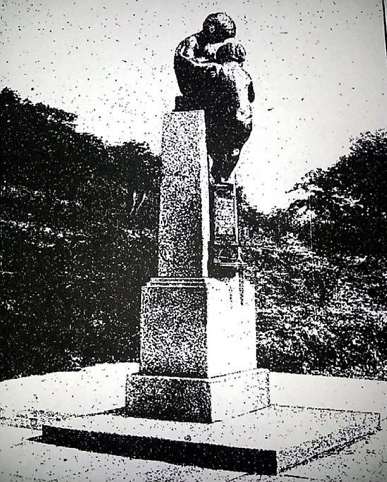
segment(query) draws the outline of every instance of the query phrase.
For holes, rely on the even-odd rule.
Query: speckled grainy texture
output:
[[[5,426],[9,424],[17,425],[21,418],[31,425],[36,412],[45,413],[50,421],[44,423],[64,426],[48,411],[55,410],[59,413],[78,414],[92,413],[108,405],[113,397],[119,402],[123,394],[123,384],[126,374],[138,370],[136,364],[115,364],[87,368],[87,373],[98,390],[93,392],[95,400],[87,399],[80,387],[84,382],[84,372],[56,373],[44,376],[0,382],[1,417],[0,424],[0,482],[33,481],[45,482],[57,480],[63,482],[109,481],[120,482],[127,480],[138,482],[149,481],[208,482],[238,480],[245,482],[261,481],[270,482],[300,481],[385,482],[387,473],[386,428],[386,406],[387,383],[383,382],[277,373],[270,375],[273,403],[285,406],[306,402],[306,406],[330,407],[334,410],[304,410],[300,407],[279,407],[275,410],[255,412],[262,415],[265,422],[261,427],[267,429],[261,441],[267,443],[276,439],[284,446],[286,437],[289,441],[304,437],[307,431],[307,417],[303,418],[303,412],[310,414],[310,427],[314,426],[315,434],[322,435],[328,430],[334,431],[340,426],[339,421],[342,415],[351,421],[351,413],[344,415],[343,411],[384,411],[384,423],[381,431],[325,456],[285,471],[276,476],[248,475],[244,472],[207,469],[189,466],[181,466],[157,461],[136,459],[103,453],[84,451],[38,442],[40,431]],[[202,437],[213,425],[167,422],[131,418],[130,424],[142,429],[142,434],[156,434],[157,427],[165,434],[172,434],[188,443],[197,441],[203,428]],[[78,427],[87,426],[95,432],[114,430],[113,423],[120,424],[115,430],[121,433],[129,419],[120,421],[118,416],[100,416],[79,416],[75,419]],[[239,433],[241,440],[260,434],[263,430],[246,429],[246,418],[238,417],[233,419],[225,436],[220,423],[215,431],[222,442],[229,440],[232,433]],[[286,418],[277,417],[278,425],[282,429],[276,433],[273,429],[273,414],[291,414]]]
[[[269,370],[252,369],[223,376],[209,378],[171,377],[157,376],[135,375],[128,377],[125,415],[130,416],[158,419],[174,420],[180,422],[194,422],[207,423],[224,420],[267,407],[269,403]]]
[[[152,149],[159,150],[162,114],[171,109],[178,89],[173,68],[173,50],[181,39],[200,30],[206,14],[224,10],[235,20],[238,39],[245,46],[247,53],[246,67],[253,79],[257,95],[254,105],[255,124],[252,135],[243,152],[238,173],[250,196],[265,210],[286,199],[285,191],[291,188],[301,175],[309,170],[327,166],[344,153],[350,136],[385,126],[386,98],[386,71],[381,0],[276,0],[223,0],[219,2],[188,0],[170,0],[166,4],[152,0],[133,0],[108,2],[100,0],[62,2],[50,0],[31,1],[7,0],[3,5],[2,47],[0,54],[2,83],[18,91],[22,97],[76,113],[83,130],[114,142],[123,142],[129,139],[145,140],[151,144]]]
[[[140,375],[128,378],[126,401],[126,413],[138,417],[207,422],[245,413],[269,405],[268,371],[264,371],[264,378],[256,368],[254,290],[250,283],[236,272],[230,278],[218,279],[205,277],[207,273],[210,232],[210,220],[209,191],[210,185],[207,154],[205,146],[204,111],[173,112],[165,116],[163,134],[162,171],[159,234],[159,277],[152,280],[142,289],[140,339]],[[217,227],[217,243],[222,240],[222,226],[225,241],[237,243],[235,192],[233,185],[226,185],[228,207],[222,216],[222,203],[212,202],[212,211],[217,210],[216,223],[212,224],[212,241]]]
[[[237,22],[239,34],[248,51],[249,67],[257,87],[255,126],[245,150],[238,174],[250,198],[263,210],[286,202],[285,192],[308,171],[329,166],[346,151],[349,137],[385,126],[385,45],[383,35],[382,1],[360,0],[356,1],[262,0],[225,1],[220,4],[195,2],[113,1],[108,4],[102,0],[64,2],[45,0],[38,2],[3,1],[4,16],[1,81],[26,98],[78,114],[77,128],[119,142],[147,139],[158,151],[162,114],[171,108],[176,89],[171,63],[172,47],[187,34],[199,29],[205,12],[225,8]],[[158,481],[185,480],[270,480],[265,477],[181,468],[171,465],[71,450],[37,443],[30,430],[21,436],[7,427],[1,430],[0,479],[6,481],[103,480]],[[385,430],[380,437],[363,441],[345,451],[292,470],[274,480],[315,480],[381,482],[386,481]],[[42,289],[44,324],[36,305],[40,303],[33,290],[25,293],[32,316],[22,318],[21,306],[11,296],[8,308],[15,314],[15,329],[5,340],[28,338],[35,353],[41,352],[44,342],[49,345],[55,332],[54,357],[41,357],[51,370],[60,349],[67,343],[72,351],[75,345],[94,350],[72,331],[79,321],[78,316],[58,320],[50,309],[55,305],[61,311],[61,299]],[[94,386],[82,378],[71,390],[62,383],[55,387],[49,384],[41,399],[48,402],[59,401],[60,411],[65,412],[76,398],[78,409],[84,408],[85,398],[92,407],[100,407],[98,400],[109,395],[104,401],[116,403],[123,394],[110,394],[109,381],[104,376]],[[71,246],[71,260],[80,255],[69,233],[63,233],[48,217],[36,224],[34,196],[50,198],[54,190],[42,191],[39,183],[28,185],[30,192],[26,198],[23,184],[13,186],[26,210],[33,209],[28,230],[44,232],[43,242],[36,247],[45,251],[56,237]],[[325,311],[313,310],[311,324],[305,324],[303,306],[298,305],[301,329],[324,348],[329,345],[316,322],[316,313],[324,321]],[[45,261],[40,270],[30,271],[31,257],[22,252],[20,264],[33,284],[41,280],[51,287],[51,265]],[[19,385],[12,398],[18,402],[26,397],[36,403],[35,410],[41,410],[39,395],[34,379],[29,387]],[[28,148],[36,145],[52,153],[52,145],[41,143],[39,133],[30,143],[29,127],[24,118],[17,133]],[[349,285],[338,294],[344,293],[344,308],[338,295],[341,313],[354,306],[354,314],[363,301]],[[299,392],[292,400],[316,399],[305,395],[305,386],[303,378],[300,383],[285,386],[285,393]],[[32,356],[22,349],[20,358],[6,359],[36,370]],[[279,338],[284,355],[291,335],[286,318]],[[325,406],[332,409],[331,387],[318,381],[317,395],[325,390]],[[29,181],[35,177],[51,186],[51,171],[35,170]],[[91,280],[80,275],[81,297],[88,298]],[[358,318],[366,331],[372,306],[368,305]],[[363,337],[350,341],[364,346],[364,352],[379,354]],[[26,231],[25,220],[9,218],[12,229]],[[346,360],[346,338],[343,345],[335,344],[338,361]],[[366,399],[365,411],[374,406],[360,389],[349,397]],[[292,411],[293,433],[305,432]],[[22,409],[32,424],[36,414],[25,403]],[[282,319],[284,312],[268,300],[268,308]],[[299,359],[305,343],[290,345]],[[53,155],[54,165],[68,166],[61,156]],[[38,209],[51,213],[56,204],[43,204]],[[360,374],[369,376],[368,368],[378,371],[366,361]],[[350,360],[346,372],[349,376],[358,375]],[[99,317],[92,320],[89,334],[101,323]],[[66,340],[62,336],[63,325],[72,327]],[[99,347],[107,339],[102,335],[93,342]],[[355,195],[353,210],[361,206]],[[45,113],[56,112],[41,105]],[[264,288],[272,289],[263,277]],[[108,290],[114,289],[107,276]],[[313,226],[310,222],[310,247]],[[336,313],[331,319],[336,327]],[[48,332],[40,326],[52,327]],[[244,435],[251,431],[244,426]],[[338,380],[341,387],[348,383]],[[60,201],[69,202],[65,195]]]
[[[143,290],[141,328],[141,373],[152,375],[165,375],[206,377],[228,374],[234,372],[256,368],[254,301],[254,290],[246,280],[235,278],[224,281],[214,279],[188,280],[155,278]],[[241,283],[244,287],[242,299],[239,290]]]
[[[160,204],[158,276],[175,277],[199,277],[207,275],[208,248],[209,236],[209,202],[208,163],[205,142],[205,124],[203,111],[169,113],[164,117],[162,144],[162,179]]]
[[[123,455],[161,460],[179,464],[197,465],[203,467],[272,475],[320,455],[327,451],[345,446],[348,442],[375,432],[378,427],[379,418],[377,414],[314,409],[302,407],[289,407],[271,406],[242,416],[208,424],[127,418],[113,414],[106,414],[55,422],[52,427],[45,426],[43,432],[43,440],[48,443],[54,443],[103,452],[110,451],[118,455]]]

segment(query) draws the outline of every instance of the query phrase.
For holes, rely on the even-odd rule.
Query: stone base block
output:
[[[236,276],[223,281],[211,278],[153,278],[142,290],[140,341],[140,373],[146,375],[204,378],[211,378],[231,373],[247,371],[256,368],[256,343],[255,296],[254,287],[242,277]]]
[[[130,416],[187,422],[211,422],[218,421],[248,413],[255,410],[269,406],[269,371],[264,369],[255,369],[237,373],[205,379],[182,377],[155,376],[135,374],[128,377],[126,393],[126,415]]]
[[[101,414],[79,417],[43,425],[42,442],[77,448],[82,450],[106,453],[140,459],[163,461],[176,464],[191,465],[213,469],[272,475],[309,460],[345,446],[359,438],[379,430],[380,414],[347,411],[312,409],[297,407],[272,406],[242,416],[211,424],[167,421],[126,417],[119,411]]]

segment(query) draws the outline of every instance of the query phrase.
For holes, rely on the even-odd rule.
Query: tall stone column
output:
[[[208,164],[205,137],[204,111],[189,111],[166,114],[164,118],[162,142],[162,177],[160,207],[159,232],[158,273],[159,277],[194,278],[199,278],[207,275],[209,241],[210,237]]]
[[[168,114],[164,118],[162,146],[163,177],[161,187],[159,230],[158,276],[152,279],[142,290],[140,338],[140,372],[128,378],[126,397],[126,411],[129,416],[199,422],[210,422],[245,413],[267,406],[269,402],[268,383],[268,371],[256,369],[256,346],[254,295],[253,287],[234,270],[233,275],[214,277],[214,255],[215,229],[213,220],[222,219],[221,206],[230,206],[220,199],[229,199],[230,187],[220,188],[217,202],[213,188],[210,201],[209,171],[205,139],[204,111],[185,111]],[[210,215],[210,210],[219,210]],[[208,276],[209,266],[212,276]]]

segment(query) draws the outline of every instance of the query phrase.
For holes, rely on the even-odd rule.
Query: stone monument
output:
[[[344,412],[295,407],[269,406],[269,371],[256,366],[255,290],[244,276],[239,246],[236,195],[232,174],[251,129],[251,111],[248,107],[254,98],[251,80],[240,66],[245,50],[234,41],[236,24],[225,13],[209,15],[204,23],[203,31],[188,38],[178,46],[175,58],[175,70],[183,96],[177,99],[175,112],[165,114],[162,137],[162,173],[159,226],[158,274],[142,289],[140,335],[140,364],[138,373],[127,376],[125,408],[44,424],[42,438],[44,442],[127,456],[214,468],[264,474],[273,474],[340,446],[375,430],[379,424],[376,414]],[[327,428],[334,420],[335,431]],[[220,100],[213,100],[217,91]],[[227,134],[222,134],[221,125]]]
[[[206,19],[202,32],[187,39],[178,46],[175,58],[175,69],[183,97],[177,101],[177,110],[164,116],[162,140],[162,177],[159,228],[158,277],[151,280],[142,290],[140,340],[140,372],[128,378],[126,409],[127,415],[180,421],[211,422],[262,408],[269,404],[268,371],[256,367],[254,289],[244,277],[239,253],[237,211],[234,183],[219,183],[222,177],[229,178],[236,163],[230,168],[230,155],[244,143],[239,141],[236,114],[241,105],[234,76],[223,91],[218,78],[225,77],[222,64],[216,64],[216,52],[229,45],[222,58],[235,63],[234,70],[241,68],[231,55],[236,49],[223,41],[235,35],[235,23],[225,14],[213,14]],[[235,133],[232,145],[223,143],[218,135],[218,149],[211,148],[215,142],[214,136],[221,123]],[[213,99],[218,93],[220,99],[214,107]],[[212,183],[210,179],[209,161],[212,162]]]

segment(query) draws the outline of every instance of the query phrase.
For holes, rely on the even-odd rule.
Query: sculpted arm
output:
[[[206,58],[204,54],[201,55],[199,43],[194,35],[189,37],[180,43],[176,50],[175,55],[176,60],[184,61],[188,63],[193,67],[203,70],[207,70],[216,66],[217,64],[213,62]]]

